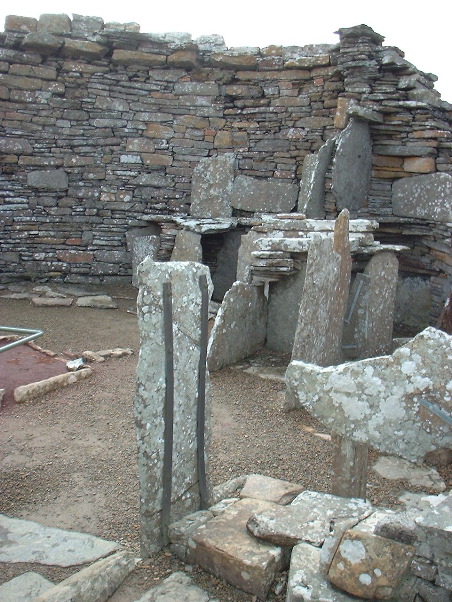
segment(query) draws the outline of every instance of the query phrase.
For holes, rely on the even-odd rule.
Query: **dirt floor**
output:
[[[129,287],[102,287],[103,291],[117,298],[119,309],[111,310],[71,307],[33,307],[28,300],[0,299],[0,321],[3,325],[42,329],[46,332],[36,343],[67,357],[77,356],[86,350],[96,351],[116,347],[133,348],[135,355],[109,359],[104,363],[94,365],[94,377],[29,403],[9,405],[0,412],[0,512],[13,517],[35,520],[45,525],[87,532],[107,539],[116,540],[139,556],[138,484],[136,462],[136,446],[133,417],[133,404],[139,337],[136,315],[128,311],[135,306],[136,289]],[[213,428],[209,475],[214,485],[243,474],[258,473],[297,482],[307,489],[328,491],[330,482],[331,446],[327,431],[302,411],[282,412],[283,383],[266,380],[229,367],[212,375]],[[163,551],[141,565],[127,580],[113,598],[114,602],[130,602],[138,598],[161,578],[176,570],[187,570],[199,584],[222,602],[251,601],[253,597],[236,590],[196,568],[186,567],[167,552]],[[388,482],[369,470],[369,499],[377,505],[394,504],[406,484],[402,482]],[[0,565],[0,583],[31,567]],[[75,569],[48,569],[39,572],[55,581],[64,578]],[[443,470],[441,474],[451,488],[450,470]],[[271,594],[270,600],[283,601],[286,594]],[[266,361],[276,363],[278,359],[267,354]]]

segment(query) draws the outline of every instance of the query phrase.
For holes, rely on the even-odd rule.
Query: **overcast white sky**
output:
[[[339,37],[333,33],[339,29],[364,23],[385,37],[384,45],[398,47],[405,52],[405,58],[423,71],[437,74],[439,79],[435,86],[445,100],[452,103],[452,0],[438,0],[425,4],[396,0],[380,0],[376,2],[366,2],[362,0],[312,0],[308,2],[301,0],[224,0],[220,2],[216,0],[131,0],[127,1],[99,0],[16,0],[12,2],[2,2],[0,8],[0,22],[2,31],[6,14],[12,14],[39,18],[40,14],[53,13],[77,14],[102,17],[104,21],[135,22],[141,26],[141,32],[153,33],[174,32],[189,32],[195,38],[201,35],[214,33],[222,35],[229,47],[235,46],[302,45],[316,43],[336,43]]]

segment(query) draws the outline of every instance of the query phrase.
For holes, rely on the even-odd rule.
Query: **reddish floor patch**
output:
[[[18,386],[32,383],[46,379],[67,372],[65,362],[50,356],[38,349],[26,343],[7,350],[0,353],[0,388],[5,390],[2,406],[4,408],[14,403],[13,390]],[[0,341],[0,347],[7,344],[12,339],[2,339]]]

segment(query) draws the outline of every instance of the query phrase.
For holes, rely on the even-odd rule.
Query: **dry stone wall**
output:
[[[234,154],[236,176],[274,180],[282,184],[299,186],[305,160],[331,140],[340,148],[341,135],[353,121],[353,140],[361,132],[367,142],[365,163],[370,171],[366,197],[349,208],[353,217],[371,217],[379,220],[383,242],[409,242],[413,249],[401,270],[429,280],[434,300],[433,314],[438,314],[446,297],[446,278],[452,274],[447,224],[432,215],[393,215],[392,186],[395,180],[432,174],[452,174],[451,106],[442,101],[434,89],[435,76],[417,71],[397,48],[384,47],[382,37],[365,25],[339,31],[338,45],[227,49],[221,36],[205,36],[193,41],[188,34],[141,34],[136,24],[106,23],[98,17],[42,15],[40,19],[7,16],[4,33],[0,33],[0,216],[2,232],[1,272],[4,280],[14,277],[58,277],[73,282],[99,282],[107,279],[130,280],[132,259],[126,245],[126,232],[155,220],[161,227],[161,256],[169,257],[176,230],[169,217],[189,213],[193,171],[203,158]],[[320,184],[325,192],[323,212],[326,218],[334,218],[343,205],[332,185],[332,174],[339,169],[330,160]],[[238,205],[233,215],[250,215]],[[336,159],[346,167],[347,161],[340,152]]]

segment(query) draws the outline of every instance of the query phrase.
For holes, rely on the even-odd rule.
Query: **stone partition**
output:
[[[98,17],[43,15],[39,20],[9,15],[0,38],[0,222],[2,230],[1,278],[56,278],[72,282],[131,281],[132,255],[126,248],[126,232],[156,222],[161,230],[159,258],[169,259],[175,234],[174,216],[189,215],[193,189],[206,195],[193,204],[192,213],[198,217],[211,215],[209,192],[197,178],[206,158],[227,163],[227,197],[222,197],[220,213],[247,219],[262,211],[291,211],[299,197],[299,209],[314,217],[335,218],[342,207],[349,208],[352,217],[376,218],[380,224],[378,238],[383,242],[407,243],[413,248],[400,268],[401,276],[427,280],[431,296],[431,323],[435,322],[449,294],[448,280],[452,275],[448,219],[448,198],[443,198],[441,211],[430,194],[425,209],[408,209],[404,190],[425,178],[430,192],[431,177],[442,181],[451,175],[451,108],[434,89],[434,76],[418,71],[398,49],[383,46],[383,37],[365,25],[339,30],[339,45],[229,49],[220,36],[203,36],[193,41],[190,35],[141,33],[137,24],[108,24]],[[360,181],[349,181],[347,165],[360,166]],[[251,182],[254,190],[262,186],[261,203],[245,194]],[[210,188],[218,186],[217,174],[212,175]],[[236,177],[235,193],[231,187],[231,176]],[[347,187],[353,186],[353,194],[348,199]]]
[[[200,481],[198,471],[197,411],[201,345],[201,307],[202,299],[199,278],[204,275],[209,282],[210,294],[212,290],[208,268],[197,263],[189,262],[158,263],[147,258],[140,266],[138,272],[139,283],[138,310],[141,343],[137,374],[137,387],[135,401],[135,418],[138,443],[138,461],[140,484],[141,518],[141,540],[142,554],[148,556],[162,547],[166,536],[163,516],[164,502],[164,480],[169,477],[171,481],[171,496],[168,520],[174,521],[200,508]],[[170,283],[172,288],[173,343],[174,385],[174,419],[171,425],[166,422],[165,411],[171,378],[167,366],[167,355],[168,333],[165,327],[164,306],[164,283]],[[172,462],[172,478],[165,467],[165,444],[169,425],[173,429]],[[208,389],[207,385],[206,401],[205,458],[207,454],[210,436],[210,410]]]

